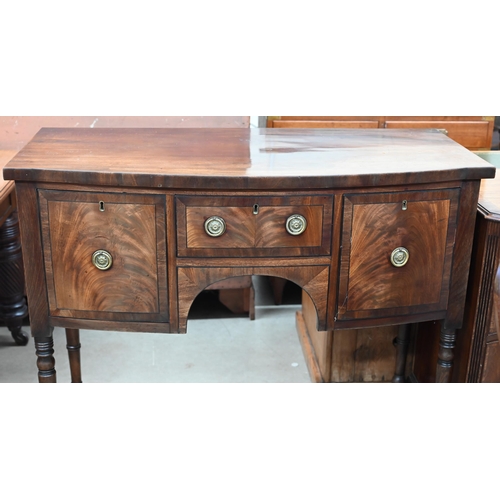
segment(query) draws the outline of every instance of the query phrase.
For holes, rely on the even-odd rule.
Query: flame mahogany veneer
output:
[[[78,332],[79,328],[172,333],[185,333],[190,305],[203,289],[229,277],[264,275],[286,278],[300,285],[313,302],[320,330],[347,329],[440,320],[442,325],[436,381],[449,381],[456,334],[462,323],[480,178],[494,177],[495,168],[438,131],[375,129],[346,130],[292,129],[42,129],[4,169],[4,178],[16,181],[32,334],[35,339],[40,381],[55,381],[52,332],[55,325],[67,328],[73,381],[80,381]],[[407,330],[400,328],[396,373],[404,364]],[[204,226],[215,220],[209,229],[219,235],[210,236]]]

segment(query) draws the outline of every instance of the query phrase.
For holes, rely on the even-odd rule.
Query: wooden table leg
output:
[[[55,360],[53,356],[54,352],[53,345],[53,337],[34,337],[37,358],[38,376],[39,382],[50,382],[55,383],[56,379]]]
[[[441,329],[436,376],[436,383],[450,382],[454,356],[453,348],[455,347],[456,333],[456,329],[447,329],[443,328]]]
[[[66,328],[66,334],[68,355],[71,374],[71,383],[82,383],[81,374],[81,370],[80,349],[81,347],[78,329],[72,329]]]
[[[398,334],[395,340],[396,352],[396,366],[394,375],[392,379],[392,383],[400,383],[405,382],[405,372],[407,357],[408,349],[410,342],[410,331],[411,325],[407,324],[402,324],[399,328]]]

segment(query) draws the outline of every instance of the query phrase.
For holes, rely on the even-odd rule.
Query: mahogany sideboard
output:
[[[405,360],[409,324],[433,320],[442,322],[436,381],[450,381],[456,331],[462,324],[480,179],[495,177],[494,167],[441,133],[430,130],[176,129],[42,129],[4,169],[4,178],[16,181],[31,328],[35,343],[40,382],[56,382],[52,332],[55,326],[66,328],[72,380],[81,382],[79,328],[164,333],[186,333],[188,311],[195,297],[209,285],[229,277],[267,274],[296,282],[308,294],[317,313],[317,328],[327,330],[399,325],[396,382]]]

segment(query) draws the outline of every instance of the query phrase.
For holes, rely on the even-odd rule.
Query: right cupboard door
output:
[[[384,193],[344,194],[343,207],[342,248],[341,253],[337,314],[337,320],[350,320],[396,316],[445,311],[447,307],[453,250],[456,230],[459,189],[449,189]]]

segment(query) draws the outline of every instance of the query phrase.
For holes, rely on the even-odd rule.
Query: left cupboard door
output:
[[[40,190],[39,197],[45,268],[50,312],[50,316],[93,320],[163,322],[168,321],[167,281],[166,268],[166,209],[165,196],[125,193]]]

